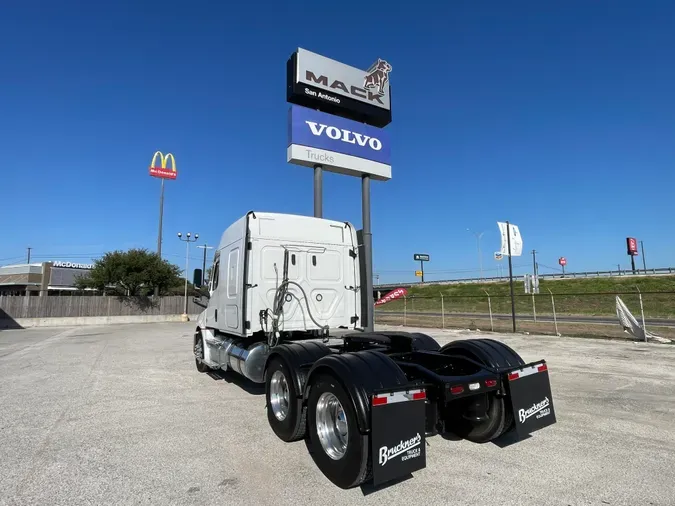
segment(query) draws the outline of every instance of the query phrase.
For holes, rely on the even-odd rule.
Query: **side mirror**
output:
[[[203,280],[202,275],[203,274],[202,269],[195,269],[193,273],[193,285],[197,288],[201,288]]]

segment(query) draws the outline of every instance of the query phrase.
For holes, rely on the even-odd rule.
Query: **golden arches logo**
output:
[[[156,151],[152,158],[149,170],[151,176],[166,179],[176,179],[177,175],[177,167],[175,159],[172,153],[167,153],[165,156],[161,151]],[[167,165],[170,158],[171,162],[171,168],[167,168]],[[160,166],[156,165],[158,155],[160,160]]]

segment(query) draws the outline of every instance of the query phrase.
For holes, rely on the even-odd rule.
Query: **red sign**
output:
[[[628,255],[637,256],[638,254],[638,244],[636,239],[631,237],[627,237],[629,238],[626,238],[627,246],[627,253]]]
[[[561,266],[565,266],[567,262],[565,257],[560,257],[559,259],[559,263]]]
[[[169,179],[176,179],[177,175],[176,171],[172,169],[163,168],[159,167],[150,167],[150,175],[154,177]]]
[[[404,288],[398,288],[391,291],[377,301],[375,302],[375,306],[381,305],[393,300],[403,297],[409,292]]]

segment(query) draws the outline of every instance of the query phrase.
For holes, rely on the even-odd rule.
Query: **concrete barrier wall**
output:
[[[0,329],[26,328],[37,327],[50,327],[100,325],[140,323],[175,322],[182,322],[182,315],[178,315],[143,315],[121,316],[87,317],[59,317],[37,318],[0,319]],[[198,315],[188,315],[189,321],[196,322]]]

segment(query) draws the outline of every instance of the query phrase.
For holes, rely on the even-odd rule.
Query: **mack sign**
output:
[[[296,105],[292,105],[289,111],[287,161],[294,164],[312,167],[319,165],[329,171],[348,175],[359,176],[366,174],[377,180],[387,180],[391,178],[390,152],[390,143],[388,135],[384,130],[346,119]]]
[[[320,110],[328,113],[382,128],[391,122],[391,93],[389,79],[393,67],[385,60],[379,58],[366,70],[356,68],[301,48],[291,55],[287,63],[287,101],[294,104]]]

